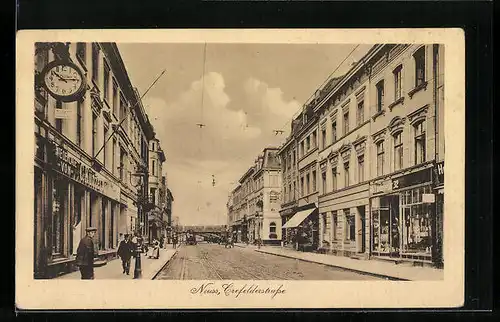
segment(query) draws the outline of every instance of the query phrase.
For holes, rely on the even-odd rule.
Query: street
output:
[[[200,243],[194,246],[182,245],[175,256],[163,269],[155,279],[175,280],[179,279],[194,280],[226,279],[239,280],[363,280],[378,280],[379,278],[313,263],[256,252],[250,248],[226,248],[222,245],[214,244]]]

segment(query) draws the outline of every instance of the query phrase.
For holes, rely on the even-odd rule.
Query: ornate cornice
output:
[[[403,130],[403,127],[406,120],[406,118],[396,117],[394,117],[389,124],[387,128],[391,135],[393,135],[398,132]]]
[[[372,135],[373,141],[375,143],[376,143],[384,139],[385,137],[386,132],[386,128],[383,128]]]
[[[411,113],[407,116],[409,121],[411,125],[413,125],[417,123],[426,119],[427,112],[429,107],[429,104],[427,104],[422,107]]]

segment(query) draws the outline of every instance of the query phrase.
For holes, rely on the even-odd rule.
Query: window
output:
[[[312,181],[313,185],[312,190],[314,193],[317,189],[317,182],[316,184],[317,179],[317,175],[316,171],[313,171],[312,174]]]
[[[67,185],[62,179],[56,178],[53,183],[52,194],[52,251],[52,255],[59,256],[63,256],[65,235],[64,222],[64,217],[66,206]]]
[[[79,100],[77,101],[76,112],[76,144],[80,147],[81,147],[82,141],[82,113],[84,101],[83,100]]]
[[[322,191],[324,195],[327,191],[327,181],[326,172],[322,172]]]
[[[310,176],[308,173],[306,176],[306,194],[309,194],[310,192]]]
[[[322,139],[321,143],[322,141],[321,148],[325,149],[323,148],[325,148],[327,144],[326,143],[326,129],[322,129],[321,136],[321,141]]]
[[[94,43],[93,45],[92,43],[92,80],[97,83],[98,83],[98,79],[99,63],[99,50],[98,45]]]
[[[108,157],[107,150],[107,143],[106,141],[108,137],[109,132],[109,128],[108,124],[104,124],[104,137],[103,148],[103,152],[104,166],[106,166],[107,161]]]
[[[155,144],[156,143],[152,142],[152,151],[155,151]]]
[[[403,165],[403,149],[402,136],[402,132],[400,132],[394,135],[394,169],[397,170],[402,169]]]
[[[63,119],[61,118],[56,118],[55,121],[55,127],[57,132],[62,133]],[[58,109],[63,109],[63,105],[62,101],[57,100],[55,108]]]
[[[304,187],[304,179],[302,176],[300,179],[301,196],[304,196],[305,192]]]
[[[304,145],[304,141],[302,141],[300,147],[300,153],[302,157],[305,153]]]
[[[393,71],[394,77],[395,97],[395,101],[396,101],[402,97],[402,65],[400,65]]]
[[[337,174],[337,169],[338,168],[334,167],[332,169],[332,191],[336,191],[337,189],[337,178],[338,172]]]
[[[124,170],[125,162],[125,152],[122,147],[121,149],[120,147],[120,162],[119,166],[120,172],[120,180],[123,181],[125,177],[125,168]]]
[[[78,42],[77,45],[76,50],[76,54],[82,64],[85,65],[86,61],[86,43]]]
[[[357,107],[357,124],[358,126],[362,124],[364,121],[364,101],[359,101]]]
[[[99,244],[99,249],[103,250],[104,249],[106,248],[105,240],[106,232],[106,217],[107,203],[107,199],[103,198],[101,203],[102,207],[100,225]]]
[[[316,148],[317,146],[317,134],[315,130],[312,134],[312,148]]]
[[[114,80],[113,81],[113,113],[118,119],[119,103],[119,93],[118,86]]]
[[[377,97],[376,101],[377,107],[377,112],[381,112],[383,110],[384,106],[384,80],[382,80],[377,83],[376,88]]]
[[[92,152],[94,157],[96,156],[98,147],[97,139],[97,115],[94,113],[92,113]]]
[[[426,142],[425,125],[426,125],[425,121],[423,121],[414,126],[415,140],[415,164],[417,164],[425,162],[426,158]]]
[[[275,222],[271,222],[270,225],[270,233],[276,233],[276,224]]]
[[[338,236],[337,232],[338,228],[338,218],[337,211],[333,211],[332,214],[332,239],[334,240],[338,240]]]
[[[156,204],[156,188],[150,188],[150,200],[152,204]]]
[[[110,72],[110,68],[108,64],[104,60],[104,85],[103,83],[104,89],[104,99],[107,101],[109,101],[109,84]]]
[[[349,113],[348,111],[344,113],[343,118],[344,131],[343,134],[346,135],[349,131]]]
[[[416,51],[414,55],[415,65],[415,87],[422,85],[425,81],[425,47],[421,47],[420,49]]]
[[[119,119],[122,120],[125,118],[126,119],[126,110],[125,101],[122,95],[120,95],[120,102],[119,113],[120,111]],[[125,129],[126,129],[125,124],[126,120],[125,120],[123,126],[121,126]]]
[[[377,151],[377,175],[379,176],[384,174],[384,146],[383,142],[384,141],[380,142],[376,145]]]
[[[288,189],[288,199],[289,201],[292,200],[292,186],[293,185],[289,184]]]
[[[360,156],[358,159],[358,182],[360,183],[364,181],[364,156]]]
[[[349,162],[345,162],[347,163],[344,163],[344,179],[345,187],[348,187],[350,182],[349,182],[350,177],[349,170]]]
[[[294,201],[296,198],[296,183],[294,180],[293,185],[293,191]]]
[[[310,137],[309,135],[306,139],[306,152],[307,152],[309,151],[311,147]]]
[[[351,241],[355,241],[355,216],[350,214],[350,210],[348,209],[344,209],[344,214],[346,222],[346,240]]]
[[[116,148],[117,142],[115,138],[113,138],[112,153],[111,161],[112,163],[112,173],[115,174],[116,174],[116,167],[115,160]]]
[[[333,121],[332,124],[332,143],[336,142],[337,140],[337,126],[336,121]]]
[[[294,149],[293,154],[293,166],[295,166],[296,158],[296,152]]]

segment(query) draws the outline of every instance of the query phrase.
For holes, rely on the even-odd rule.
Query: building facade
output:
[[[235,234],[237,242],[244,242],[255,243],[260,239],[263,244],[272,245],[279,245],[281,241],[281,221],[279,213],[281,194],[281,167],[277,153],[278,148],[266,148],[261,155],[258,156],[253,166],[249,168],[239,181],[239,185],[232,191],[228,199],[228,225]]]
[[[165,235],[166,228],[166,224],[164,220],[165,214],[166,188],[163,174],[163,165],[166,160],[164,152],[160,146],[160,142],[156,137],[149,141],[149,182],[148,184],[150,201],[154,207],[148,214],[148,218],[149,242],[152,242],[154,238],[159,240],[161,236]]]
[[[281,211],[285,241],[296,245],[296,233],[303,235],[301,241],[315,250],[340,255],[362,258],[377,257],[442,266],[444,161],[444,86],[443,45],[400,45],[376,45],[343,76],[331,79],[304,107],[300,115],[293,121],[291,134],[279,152],[282,162],[284,191]],[[294,150],[298,151],[298,161],[294,161]],[[293,189],[294,182],[298,182],[298,190]],[[317,206],[317,225],[315,212]]]
[[[153,130],[144,112],[137,92],[132,86],[116,45],[112,43],[72,43],[68,45],[69,57],[86,75],[87,89],[81,100],[67,103],[52,98],[40,85],[40,72],[50,62],[58,58],[59,54],[46,43],[37,43],[35,50],[35,112],[34,207],[35,236],[34,234],[34,278],[49,278],[74,269],[74,263],[77,246],[87,227],[93,226],[97,228],[95,243],[99,257],[112,257],[116,255],[116,249],[121,235],[140,229],[145,216],[140,199],[146,184],[135,181],[134,172],[147,172],[148,146],[147,142],[152,138]]]

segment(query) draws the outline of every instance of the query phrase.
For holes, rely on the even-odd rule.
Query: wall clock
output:
[[[41,73],[43,86],[48,92],[52,96],[56,99],[65,102],[77,101],[83,93],[86,85],[85,77],[80,68],[75,64],[69,61],[56,60],[51,62],[45,66]]]

